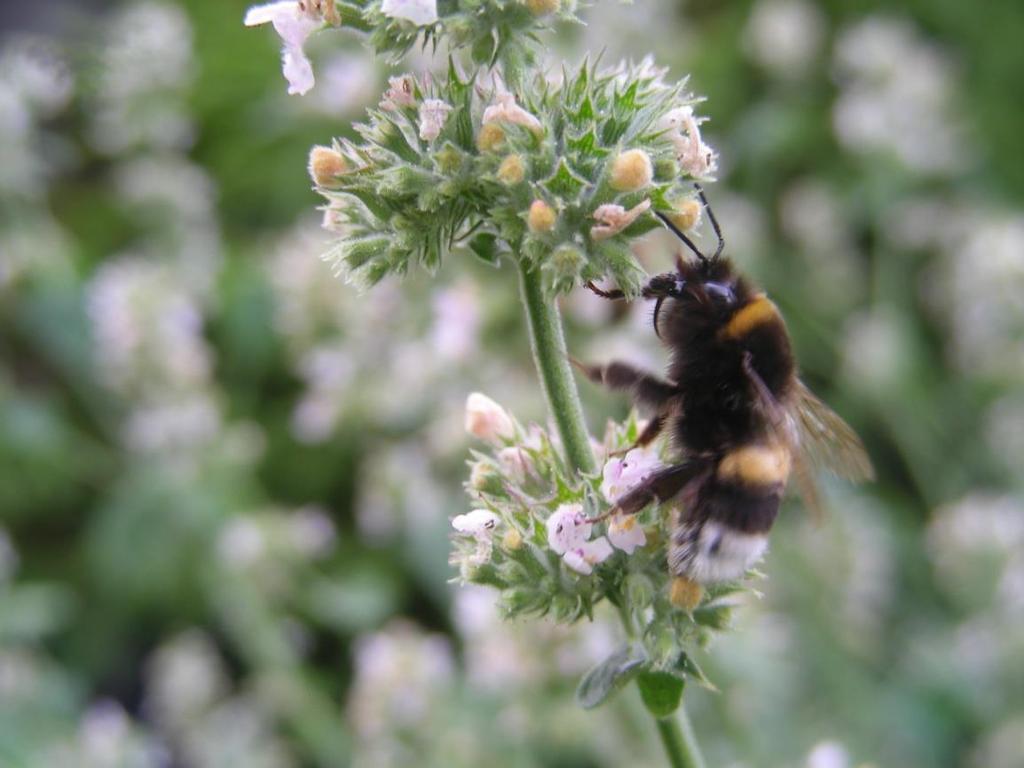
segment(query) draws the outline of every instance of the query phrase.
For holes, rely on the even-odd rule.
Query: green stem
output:
[[[705,768],[705,764],[696,741],[694,732],[684,708],[680,706],[676,717],[660,718],[656,720],[657,728],[672,768]]]
[[[535,364],[542,383],[550,414],[554,419],[570,466],[583,473],[595,473],[596,465],[565,343],[560,314],[554,299],[545,296],[540,272],[520,262],[520,290],[528,321],[528,326]]]
[[[540,272],[520,262],[520,285],[535,363],[543,388],[550,413],[555,420],[569,464],[583,473],[595,473],[596,465],[565,343],[559,310],[554,300],[545,296]],[[681,705],[676,717],[656,719],[657,729],[672,768],[704,768],[704,763],[691,725]],[[629,613],[620,599],[620,615],[628,636],[634,639],[635,631]]]

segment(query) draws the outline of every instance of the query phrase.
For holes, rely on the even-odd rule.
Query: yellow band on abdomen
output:
[[[783,484],[787,481],[791,467],[791,457],[788,449],[781,445],[752,444],[735,449],[725,455],[719,464],[717,474],[721,480],[738,482],[750,486],[768,486],[778,484]]]

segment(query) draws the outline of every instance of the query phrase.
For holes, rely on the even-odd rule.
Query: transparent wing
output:
[[[851,481],[860,482],[874,478],[874,471],[861,440],[849,425],[810,391],[802,382],[797,381],[794,401],[790,410],[798,433],[797,440],[801,453],[812,466]]]
[[[749,352],[745,354],[742,364],[744,371],[752,385],[758,407],[766,418],[766,422],[776,440],[788,447],[792,463],[792,478],[806,508],[815,524],[820,524],[825,516],[821,495],[814,477],[814,472],[800,446],[800,431],[799,420],[777,401],[752,365],[752,358]]]

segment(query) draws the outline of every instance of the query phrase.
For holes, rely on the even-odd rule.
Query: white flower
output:
[[[638,548],[646,544],[646,537],[642,527],[638,522],[635,515],[616,514],[608,524],[607,536],[613,546],[631,555]]]
[[[254,26],[271,23],[283,41],[282,58],[282,71],[289,84],[288,94],[304,94],[312,88],[315,82],[311,64],[303,49],[307,37],[322,26],[324,18],[312,9],[304,10],[302,5],[295,0],[283,0],[249,8],[244,19],[245,26]]]
[[[547,520],[548,543],[551,549],[562,556],[567,566],[578,572],[586,575],[592,573],[593,565],[603,561],[613,554],[613,550],[607,539],[603,536],[593,541],[588,541],[593,527],[584,517],[581,504],[562,504]]]
[[[650,448],[633,448],[623,458],[615,457],[609,460],[604,466],[601,492],[610,503],[615,503],[628,492],[637,486],[651,474],[662,466],[654,449]]]
[[[418,26],[427,26],[438,21],[436,0],[384,0],[381,7],[381,11],[384,15],[394,18],[407,20]]]
[[[487,562],[490,558],[492,550],[492,534],[500,520],[498,516],[486,509],[477,509],[465,514],[457,516],[452,520],[452,527],[461,534],[472,536],[477,542],[477,549],[468,559],[469,564],[481,565]]]
[[[659,122],[658,127],[666,132],[666,136],[675,148],[677,159],[686,173],[693,178],[706,178],[717,169],[717,159],[715,153],[701,138],[698,121],[695,117],[691,107],[685,106],[670,111],[663,116]]]
[[[590,233],[592,240],[602,240],[614,236],[633,223],[636,219],[650,208],[651,202],[648,198],[627,211],[623,206],[615,204],[606,204],[599,206],[594,212],[592,217],[601,223],[591,228]]]
[[[546,523],[549,547],[558,554],[563,554],[572,549],[580,546],[588,540],[592,530],[592,526],[584,517],[581,504],[563,504],[549,517]]]
[[[515,96],[511,93],[506,91],[502,91],[496,94],[495,103],[485,109],[482,118],[482,124],[486,124],[498,122],[505,122],[520,125],[537,134],[543,133],[543,127],[538,118],[516,104]]]
[[[576,548],[565,553],[563,559],[567,566],[580,573],[586,575],[592,574],[593,565],[602,562],[613,554],[613,550],[607,539],[603,536],[593,541],[587,542]]]
[[[452,108],[449,104],[441,100],[435,99],[427,99],[421,105],[419,111],[419,136],[426,141],[432,141],[437,138]]]
[[[388,82],[388,88],[379,104],[380,108],[389,111],[394,111],[400,108],[414,106],[416,102],[415,93],[415,78],[408,73],[397,77],[389,77]]]
[[[515,431],[514,423],[506,411],[497,403],[481,393],[475,392],[467,397],[465,420],[465,428],[468,433],[480,439],[493,443],[498,443],[513,436]]]

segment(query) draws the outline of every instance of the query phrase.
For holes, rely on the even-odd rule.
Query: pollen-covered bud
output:
[[[686,577],[677,576],[673,580],[670,587],[670,602],[676,607],[691,613],[699,604],[703,595],[703,589],[700,584]]]
[[[308,168],[310,176],[316,185],[320,187],[329,187],[337,184],[337,177],[345,173],[348,169],[347,161],[342,154],[333,148],[317,145],[310,151]]]
[[[503,440],[513,438],[515,431],[514,423],[506,411],[497,403],[482,393],[474,392],[467,397],[465,420],[466,431],[473,436],[491,443],[499,443]]]
[[[523,538],[519,531],[514,528],[509,528],[504,535],[502,539],[502,543],[505,549],[513,551],[517,550],[523,545]]]
[[[525,0],[525,4],[533,16],[542,16],[557,12],[560,7],[560,0]]]
[[[502,183],[511,186],[519,183],[524,180],[526,170],[523,158],[519,155],[512,154],[504,158],[497,171],[497,176]]]
[[[674,212],[667,214],[667,218],[677,227],[681,230],[686,231],[693,229],[700,223],[702,212],[701,204],[696,200],[692,198],[686,198],[674,204]]]
[[[504,143],[505,137],[505,133],[499,124],[492,123],[482,125],[477,137],[477,147],[482,152],[486,152],[494,150],[498,148]]]
[[[643,188],[650,184],[653,178],[653,168],[650,156],[644,150],[634,149],[622,153],[613,160],[610,175],[610,184],[614,190],[625,192],[632,192]]]
[[[527,220],[527,224],[530,231],[534,233],[545,233],[553,230],[557,221],[557,215],[554,209],[544,201],[539,199],[533,201],[529,209]]]

